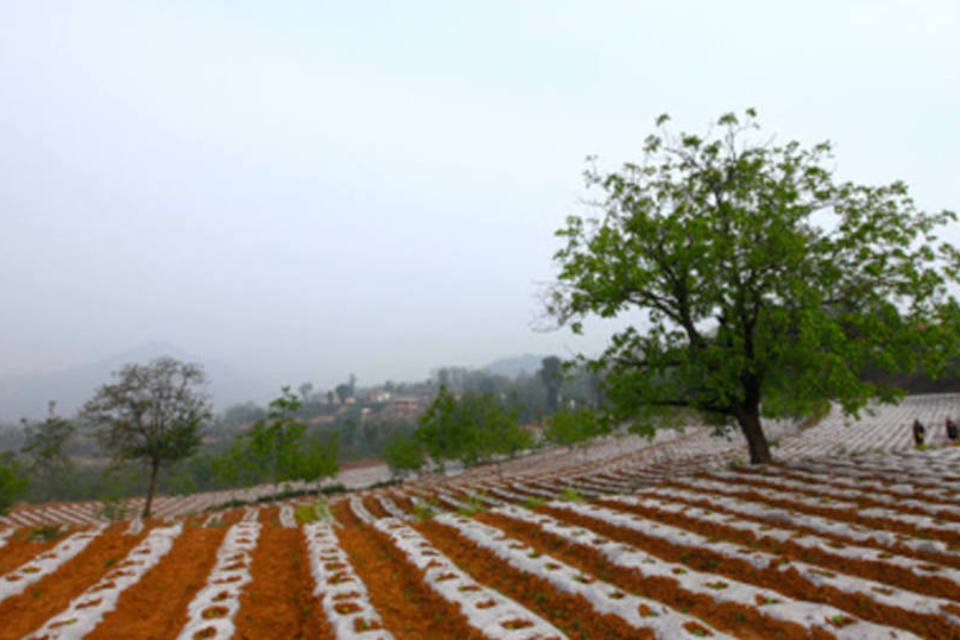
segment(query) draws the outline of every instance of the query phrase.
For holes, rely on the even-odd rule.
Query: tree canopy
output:
[[[150,480],[143,516],[149,518],[159,470],[163,466],[183,459],[194,453],[201,443],[203,428],[212,416],[207,394],[201,389],[206,379],[200,366],[165,357],[154,360],[147,365],[131,364],[114,373],[115,382],[103,385],[85,405],[81,413],[82,421],[92,426],[98,440],[117,463],[132,460],[142,460],[150,466]]]
[[[491,394],[467,392],[457,399],[445,386],[441,386],[438,395],[422,417],[414,436],[434,461],[457,460],[468,465],[499,455],[512,456],[522,449],[532,446],[532,437],[517,425],[515,413],[505,408],[499,400]]]
[[[893,403],[903,392],[891,384],[863,379],[867,366],[892,375],[922,371],[936,374],[958,350],[958,306],[949,289],[958,282],[958,251],[937,237],[937,232],[957,217],[950,211],[928,213],[917,209],[902,181],[873,187],[836,180],[831,169],[832,149],[828,142],[806,147],[795,141],[780,143],[761,137],[755,111],[743,115],[725,114],[705,136],[669,132],[665,115],[657,120],[658,131],[645,139],[643,159],[612,172],[588,169],[587,184],[603,191],[598,218],[571,216],[557,233],[566,243],[554,256],[560,272],[547,300],[549,314],[579,333],[587,316],[631,318],[631,324],[615,334],[593,368],[606,374],[606,391],[620,417],[633,416],[642,429],[651,429],[654,415],[665,408],[687,407],[707,414],[720,425],[737,425],[746,437],[752,463],[769,462],[770,456],[760,416],[801,415],[826,400],[838,401],[846,413],[855,415],[871,398]]]
[[[271,401],[264,417],[257,419],[248,431],[238,435],[230,449],[215,460],[215,466],[220,477],[229,482],[255,483],[267,478],[274,484],[295,480],[313,482],[336,474],[339,468],[337,461],[337,443],[335,437],[324,440],[315,434],[311,436],[307,432],[307,426],[297,415],[303,404],[288,385],[281,388],[281,395]]]
[[[22,471],[10,452],[0,452],[0,515],[4,515],[7,511],[24,492],[26,490],[28,482],[23,476]]]

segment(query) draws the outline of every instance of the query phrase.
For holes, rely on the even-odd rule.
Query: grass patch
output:
[[[319,501],[311,505],[298,505],[294,510],[294,514],[299,523],[305,524],[320,521],[328,521],[333,517],[329,507],[324,501]]]

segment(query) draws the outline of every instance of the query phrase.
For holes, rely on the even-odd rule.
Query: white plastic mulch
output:
[[[23,592],[27,587],[59,569],[63,564],[73,558],[87,547],[91,541],[100,535],[106,529],[106,525],[102,525],[97,528],[72,534],[54,547],[0,578],[0,601]]]
[[[953,605],[950,601],[892,587],[882,583],[842,573],[842,569],[828,570],[803,562],[787,560],[769,553],[742,547],[733,543],[709,539],[701,535],[662,523],[651,521],[640,516],[620,512],[605,508],[582,504],[552,503],[554,507],[567,510],[623,528],[633,530],[676,546],[707,549],[724,557],[742,561],[761,569],[774,569],[779,572],[793,571],[797,578],[804,580],[814,587],[828,586],[845,593],[855,594],[865,600],[871,600],[881,605],[943,617],[960,628],[960,618],[948,612]]]
[[[658,639],[703,637],[724,638],[729,637],[709,627],[695,618],[681,614],[661,603],[624,592],[613,585],[596,579],[548,555],[538,553],[528,545],[505,536],[500,530],[474,520],[448,514],[436,517],[437,522],[451,527],[480,547],[489,551],[515,568],[539,577],[563,592],[575,594],[585,598],[599,614],[617,616],[633,627],[652,631]]]
[[[198,592],[188,607],[188,621],[178,637],[181,640],[192,640],[197,633],[208,639],[225,640],[232,637],[235,631],[234,618],[239,608],[239,602],[244,586],[251,581],[250,568],[252,561],[252,553],[258,541],[261,525],[256,521],[234,524],[228,531],[217,553],[217,560],[205,586]]]
[[[182,531],[182,523],[174,526],[155,528],[135,547],[128,553],[125,559],[109,571],[96,583],[74,599],[64,611],[52,618],[42,628],[27,637],[46,640],[78,640],[94,630],[106,614],[114,609],[120,596],[126,589],[135,584],[169,552],[175,540]]]
[[[323,609],[338,640],[390,640],[393,636],[383,629],[382,621],[370,601],[365,585],[353,569],[330,524],[324,521],[306,524],[303,529],[307,543],[311,570],[315,583],[314,596],[321,599]]]
[[[515,507],[505,507],[494,512],[536,525],[544,531],[574,543],[591,547],[613,564],[635,570],[644,576],[670,578],[676,581],[680,588],[689,592],[707,596],[719,603],[725,602],[755,608],[764,616],[798,624],[806,628],[818,629],[843,640],[876,640],[896,638],[916,638],[913,634],[890,627],[866,622],[828,605],[792,600],[772,590],[736,581],[723,576],[700,572],[679,564],[667,562],[624,544],[616,544],[604,539],[599,539],[589,530],[564,523],[554,518]],[[638,522],[626,517],[621,519],[616,511],[599,518],[596,514],[599,509],[585,505],[559,502],[550,505],[557,508],[563,508],[622,526]],[[830,623],[835,619],[853,619],[839,627]]]
[[[487,637],[496,640],[542,640],[566,638],[562,632],[532,612],[498,592],[477,583],[418,533],[401,520],[392,517],[372,521],[372,525],[387,536],[397,548],[401,550],[411,563],[423,572],[425,584],[447,601],[458,606],[466,618],[469,625],[477,629]]]

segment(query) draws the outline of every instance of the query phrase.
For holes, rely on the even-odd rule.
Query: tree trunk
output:
[[[155,492],[159,467],[159,460],[153,460],[151,464],[151,473],[149,486],[142,518],[145,519],[150,517],[153,498]]]
[[[767,441],[761,425],[759,413],[745,412],[738,412],[736,416],[740,427],[747,441],[750,457],[750,464],[767,464],[773,462]]]

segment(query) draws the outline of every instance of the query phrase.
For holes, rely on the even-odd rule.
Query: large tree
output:
[[[82,421],[92,426],[100,443],[113,457],[115,462],[138,460],[146,462],[149,468],[149,486],[143,513],[144,518],[150,516],[160,468],[192,455],[201,444],[203,428],[212,416],[207,394],[203,390],[205,377],[201,366],[163,357],[144,365],[131,364],[114,373],[115,382],[102,385],[81,411]]]
[[[752,464],[771,461],[761,416],[801,415],[827,400],[839,402],[845,412],[854,415],[872,398],[893,403],[903,394],[894,386],[864,380],[866,366],[889,373],[938,372],[958,347],[958,306],[949,289],[958,282],[958,252],[935,234],[956,217],[951,211],[928,213],[917,209],[902,181],[882,186],[866,186],[833,178],[831,144],[777,143],[761,136],[753,109],[741,116],[724,114],[706,136],[670,133],[665,115],[657,120],[658,131],[645,140],[643,160],[612,172],[588,169],[588,185],[602,189],[601,215],[587,220],[573,215],[557,233],[567,244],[554,255],[560,271],[548,299],[548,312],[580,333],[584,316],[630,319],[592,366],[606,373],[606,387],[620,414],[649,418],[653,409],[687,408],[708,414],[718,424],[737,425],[747,439]],[[654,421],[645,419],[639,423],[649,430]]]

